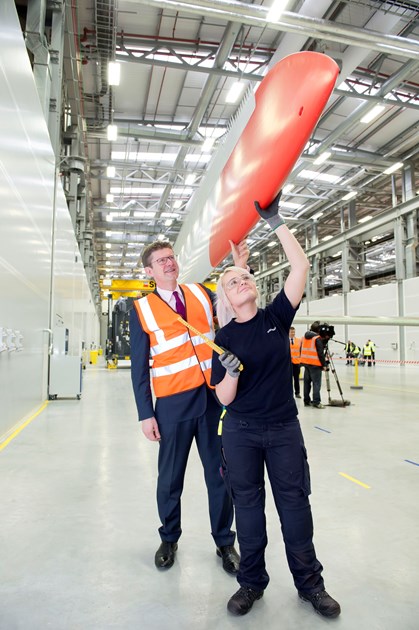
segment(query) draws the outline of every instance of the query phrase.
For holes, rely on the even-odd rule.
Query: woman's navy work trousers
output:
[[[235,510],[237,532],[241,556],[240,569],[237,577],[239,584],[259,591],[265,589],[269,581],[265,563],[265,549],[267,544],[264,470],[266,466],[280,520],[288,563],[297,589],[308,594],[323,590],[324,584],[321,575],[323,568],[316,556],[313,544],[313,521],[308,497],[310,493],[310,477],[306,451],[298,419],[283,423],[271,423],[233,419],[228,414],[224,420],[222,439]]]

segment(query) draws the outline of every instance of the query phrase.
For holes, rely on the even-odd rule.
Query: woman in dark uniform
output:
[[[220,278],[217,289],[218,298],[217,313],[221,328],[216,335],[216,343],[226,350],[222,355],[213,355],[212,380],[218,399],[228,409],[223,424],[222,441],[235,509],[237,531],[241,554],[240,568],[237,578],[241,588],[229,599],[227,607],[232,614],[244,616],[252,607],[254,602],[262,597],[269,580],[265,565],[266,532],[264,470],[266,466],[281,524],[288,562],[300,599],[311,603],[317,612],[326,617],[338,617],[341,607],[325,590],[322,574],[323,568],[316,556],[313,544],[313,524],[309,500],[310,480],[307,457],[292,390],[292,379],[288,332],[304,292],[309,265],[306,255],[278,212],[279,195],[265,211],[255,201],[256,209],[276,233],[290,264],[291,269],[283,288],[270,305],[263,309],[257,308],[257,288],[251,275],[236,267],[228,267]],[[239,371],[240,362],[245,368]]]

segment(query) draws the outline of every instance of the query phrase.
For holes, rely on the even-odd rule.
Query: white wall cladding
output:
[[[98,326],[80,257],[74,235],[63,191],[59,184],[57,196],[56,257],[52,266],[52,240],[54,193],[54,156],[13,0],[3,0],[0,4],[0,283],[0,327],[22,332],[22,351],[0,351],[0,393],[2,404],[0,416],[0,437],[17,423],[40,406],[47,396],[47,361],[48,335],[43,331],[49,327],[51,267],[54,267],[56,297],[53,311],[59,311],[75,340],[72,350],[77,353],[82,338],[88,341],[98,341]]]
[[[410,316],[419,317],[419,278],[414,278],[408,279],[403,282],[404,290],[404,314],[406,317]],[[419,361],[419,327],[406,327],[405,332],[406,361]]]
[[[348,294],[348,315],[365,315],[391,317],[396,317],[399,315],[398,306],[398,301],[397,284],[393,284],[383,285],[358,291],[352,292]],[[359,325],[357,326],[348,326],[348,337],[356,343],[362,349],[369,338],[377,345],[376,358],[382,360],[397,360],[400,358],[399,349],[399,331],[398,327],[384,326],[367,326]]]
[[[401,344],[405,350],[405,361],[415,361],[419,363],[419,326],[410,326],[401,328],[397,326],[348,325],[348,326],[334,324],[333,316],[351,316],[402,317],[419,317],[419,277],[402,281],[401,291],[403,296],[403,304],[399,304],[398,285],[394,283],[352,292],[347,295],[347,306],[345,312],[344,299],[342,295],[330,296],[326,298],[301,305],[296,317],[308,314],[312,317],[312,321],[319,319],[333,325],[335,329],[335,339],[341,341],[352,340],[362,348],[368,339],[372,339],[377,347],[376,356],[378,360],[387,361],[399,361],[401,357]],[[295,327],[297,336],[302,336],[309,325],[296,323]],[[338,355],[344,355],[343,347],[332,343],[329,348]]]
[[[69,355],[81,355],[81,346],[83,340],[88,348],[92,342],[98,345],[99,337],[99,324],[92,300],[78,246],[75,237],[70,217],[61,187],[59,186],[55,232],[56,236],[55,241],[53,325],[57,320],[64,322],[64,326],[69,329]]]

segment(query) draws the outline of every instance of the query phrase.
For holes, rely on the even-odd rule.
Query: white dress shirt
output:
[[[176,311],[176,305],[175,298],[172,293],[177,290],[179,297],[183,304],[185,304],[185,301],[178,283],[174,291],[170,290],[166,290],[159,287],[157,287],[157,291],[160,296],[172,309]]]

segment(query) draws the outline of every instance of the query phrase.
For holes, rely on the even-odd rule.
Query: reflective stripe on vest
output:
[[[150,294],[133,303],[144,331],[150,336],[150,356],[152,360],[151,373],[155,395],[159,397],[167,396],[189,390],[199,386],[205,382],[210,385],[212,350],[199,336],[187,330],[178,320],[179,315],[165,302],[156,294]],[[198,285],[180,285],[185,301],[188,322],[198,330],[211,339],[215,337],[212,325],[212,304],[206,292]]]
[[[321,337],[318,335],[308,339],[304,337],[302,340],[301,349],[301,363],[311,365],[317,366],[321,367],[322,365],[317,353],[316,344],[316,340]]]
[[[292,363],[296,364],[300,364],[300,360],[301,344],[302,340],[299,338],[294,337],[292,340],[290,338],[290,343],[291,359]],[[291,342],[293,341],[294,343]]]

